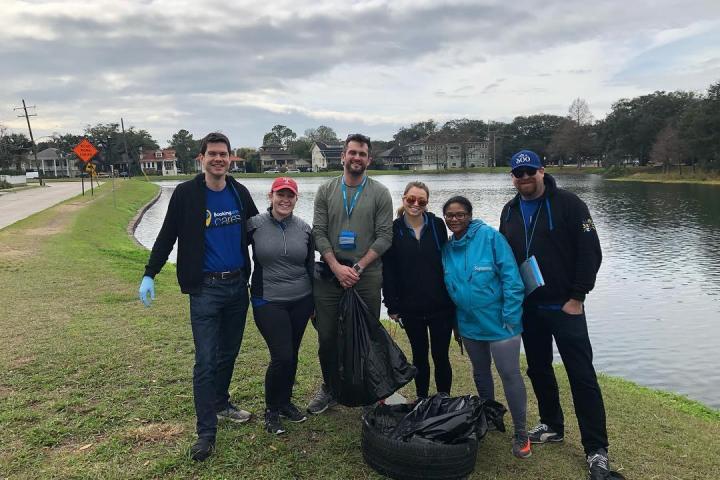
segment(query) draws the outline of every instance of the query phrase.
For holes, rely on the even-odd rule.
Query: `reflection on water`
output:
[[[589,205],[600,235],[604,257],[595,290],[588,297],[586,304],[597,370],[624,377],[645,385],[686,394],[716,408],[720,408],[720,371],[716,367],[716,349],[720,341],[720,187],[697,185],[669,185],[642,183],[608,182],[591,175],[564,175],[557,178],[559,185],[576,193]],[[506,174],[448,174],[421,176],[431,189],[429,209],[439,215],[443,201],[454,195],[463,193],[473,202],[475,215],[497,228],[502,205],[515,193]],[[160,228],[169,197],[177,182],[163,182],[163,194],[159,202],[147,212],[136,233],[138,241],[150,248]],[[300,198],[296,207],[296,213],[311,224],[314,193],[325,178],[300,178]],[[242,182],[248,187],[259,209],[266,208],[270,179],[247,179]],[[417,179],[417,175],[375,176],[390,189],[397,208],[406,182]]]

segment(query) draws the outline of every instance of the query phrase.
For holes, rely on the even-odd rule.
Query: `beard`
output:
[[[355,177],[360,176],[364,174],[366,170],[366,166],[360,163],[347,162],[344,169],[347,174]]]

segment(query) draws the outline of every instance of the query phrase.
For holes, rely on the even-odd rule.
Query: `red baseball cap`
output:
[[[271,192],[274,192],[285,189],[289,189],[290,190],[297,195],[298,193],[298,187],[296,182],[294,179],[287,177],[277,177],[274,181],[271,187]]]

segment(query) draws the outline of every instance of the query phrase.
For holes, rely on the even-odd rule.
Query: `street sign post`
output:
[[[91,195],[93,195],[94,197],[93,179],[96,175],[95,165],[92,163],[87,163],[85,167],[85,171],[89,174],[91,189]]]
[[[71,150],[77,155],[80,160],[87,164],[86,167],[86,171],[91,174],[90,178],[91,194],[94,195],[94,191],[92,183],[92,176],[94,173],[95,165],[88,163],[98,152],[97,148],[85,138]],[[82,195],[84,195],[84,179],[81,174]],[[88,167],[92,167],[92,172],[88,171]]]

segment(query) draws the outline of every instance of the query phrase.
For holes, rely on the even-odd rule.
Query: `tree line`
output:
[[[608,166],[630,163],[673,165],[689,164],[711,169],[720,169],[720,81],[711,85],[705,93],[659,91],[629,99],[618,99],[604,119],[597,121],[593,118],[587,100],[579,98],[574,100],[565,116],[542,114],[515,117],[511,122],[490,122],[464,118],[451,120],[441,124],[432,119],[401,127],[388,141],[373,139],[373,150],[375,154],[396,146],[401,147],[432,134],[460,135],[477,140],[490,142],[490,152],[497,165],[507,164],[512,153],[524,148],[533,149],[550,164],[578,164],[592,163]],[[55,134],[38,144],[38,150],[53,147],[66,154],[85,136],[101,151],[95,163],[117,163],[119,158],[138,170],[139,149],[158,149],[158,144],[146,130],[131,127],[123,133],[118,123],[86,126],[83,135]],[[286,125],[275,125],[263,137],[263,147],[284,149],[302,159],[310,159],[313,142],[340,143],[341,139],[331,127],[323,125],[306,130],[300,137]],[[23,160],[31,152],[32,144],[24,134],[10,132],[0,124],[0,170],[19,170]],[[175,149],[180,170],[184,172],[194,171],[193,166],[200,149],[200,142],[187,129],[180,129],[168,142],[168,146]],[[241,147],[234,152],[247,161],[248,171],[259,171],[259,153],[255,148]]]

